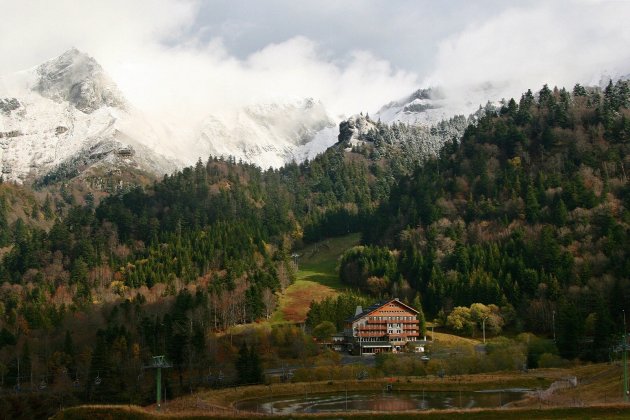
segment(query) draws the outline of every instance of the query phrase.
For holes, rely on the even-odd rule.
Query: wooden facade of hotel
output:
[[[353,318],[347,320],[344,333],[348,340],[358,347],[361,353],[376,353],[384,351],[400,351],[409,341],[418,341],[420,337],[420,329],[417,317],[418,312],[414,309],[396,299],[380,303],[358,312]]]

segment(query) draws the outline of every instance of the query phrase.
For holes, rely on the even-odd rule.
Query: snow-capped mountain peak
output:
[[[374,117],[382,122],[387,123],[402,122],[408,124],[430,126],[434,125],[440,121],[449,118],[455,114],[454,110],[449,106],[450,104],[445,98],[440,89],[436,88],[422,88],[417,90],[407,97],[397,101],[392,101],[381,108]]]
[[[39,178],[61,168],[67,173],[74,174],[80,173],[101,162],[105,162],[111,166],[125,165],[156,173],[171,172],[176,166],[171,159],[167,159],[153,152],[153,146],[159,143],[159,138],[152,126],[141,119],[136,111],[130,108],[117,87],[96,60],[75,49],[71,49],[59,56],[31,69],[0,77],[0,168],[3,178],[18,181]]]
[[[126,102],[114,82],[110,79],[96,60],[73,47],[61,55],[36,67],[37,81],[33,89],[45,97],[57,102],[67,101],[84,113],[90,113],[103,106],[125,108]]]
[[[197,121],[184,125],[177,118],[151,117],[129,103],[106,72],[94,58],[74,48],[36,67],[0,78],[0,165],[4,178],[18,181],[39,178],[53,172],[80,173],[101,162],[108,165],[126,164],[160,175],[210,156],[230,156],[264,167],[279,167],[292,160],[298,161],[322,151],[336,141],[335,122],[330,119],[323,104],[313,98],[286,98],[224,110],[219,113],[208,113]]]

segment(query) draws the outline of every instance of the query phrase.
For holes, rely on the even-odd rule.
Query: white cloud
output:
[[[527,8],[516,6],[478,24],[468,27],[444,40],[440,44],[433,71],[425,80],[425,84],[441,85],[450,91],[451,96],[475,96],[471,91],[489,81],[496,85],[495,93],[507,96],[518,96],[527,89],[537,90],[544,84],[572,87],[575,82],[586,83],[597,82],[602,73],[617,75],[630,73],[630,27],[626,18],[630,15],[630,2],[590,1],[539,2]]]
[[[183,29],[193,22],[198,9],[198,2],[186,0],[139,0],[135,1],[119,0],[98,1],[94,0],[57,0],[53,2],[46,0],[0,0],[0,8],[3,18],[0,27],[0,53],[3,58],[0,62],[0,74],[35,65],[46,59],[60,54],[69,47],[74,46],[95,55],[113,57],[128,54],[145,46],[166,41],[179,35]]]
[[[275,0],[263,5],[243,1],[221,2],[186,0],[55,0],[0,0],[3,19],[0,28],[0,75],[39,64],[73,46],[95,57],[107,70],[132,102],[151,113],[175,114],[183,125],[203,115],[258,101],[310,97],[322,100],[334,115],[373,111],[391,100],[407,95],[419,84],[415,73],[394,67],[407,63],[408,68],[422,69],[417,60],[434,63],[423,84],[441,84],[454,100],[484,102],[490,93],[478,88],[490,80],[496,87],[490,95],[517,96],[528,88],[537,89],[544,83],[570,86],[576,82],[596,82],[602,72],[630,74],[630,24],[630,1],[581,0],[552,2],[537,0],[515,3],[493,0],[474,2],[448,2],[438,8],[434,3],[405,0],[384,4],[369,2],[303,2]],[[393,66],[382,56],[397,60]]]
[[[102,64],[131,102],[148,112],[175,115],[185,124],[207,114],[258,101],[269,101],[279,98],[298,98],[311,97],[321,100],[334,114],[353,113],[362,110],[373,111],[392,98],[409,93],[417,84],[416,75],[392,68],[390,64],[365,51],[349,51],[345,60],[336,60],[315,42],[299,35],[278,43],[273,43],[243,58],[238,58],[225,48],[220,37],[202,41],[203,32],[191,31],[200,8],[199,2],[182,0],[86,1],[40,1],[9,1],[2,8],[10,18],[0,26],[0,39],[12,41],[0,44],[0,56],[10,59],[0,62],[0,74],[35,65],[74,46],[94,57]]]

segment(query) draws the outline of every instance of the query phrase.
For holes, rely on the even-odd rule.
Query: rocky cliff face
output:
[[[439,89],[428,88],[424,89],[419,89],[407,97],[389,103],[385,105],[375,114],[374,119],[387,123],[402,122],[407,124],[431,126],[436,124],[440,121],[451,117],[457,113],[449,106],[449,102],[444,97],[442,93]]]
[[[354,147],[363,144],[366,134],[371,130],[376,128],[375,123],[365,116],[361,115],[352,116],[346,120],[342,121],[339,125],[339,129],[338,142],[346,147]]]
[[[0,168],[4,179],[20,182],[40,179],[54,172],[76,175],[101,162],[116,167],[128,166],[144,171],[162,174],[173,171],[177,166],[176,160],[164,157],[154,151],[154,147],[158,142],[159,136],[151,126],[143,121],[129,105],[114,83],[94,59],[73,49],[32,69],[0,78]],[[124,150],[129,148],[139,152],[132,155],[117,154],[117,150]]]
[[[114,83],[105,73],[100,65],[91,57],[75,49],[71,49],[60,56],[37,67],[36,72],[39,79],[33,89],[43,96],[57,102],[68,102],[84,113],[91,113],[100,108],[106,106],[122,109],[126,108],[126,101]]]

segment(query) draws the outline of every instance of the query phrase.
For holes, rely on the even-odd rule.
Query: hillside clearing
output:
[[[337,269],[338,259],[346,250],[358,244],[360,239],[360,234],[352,234],[341,237],[328,239],[311,245],[297,252],[298,256],[298,271],[296,275],[296,281],[285,290],[279,297],[278,306],[269,321],[273,324],[285,322],[300,323],[305,321],[311,301],[320,301],[328,297],[335,297],[343,287],[339,280]]]

